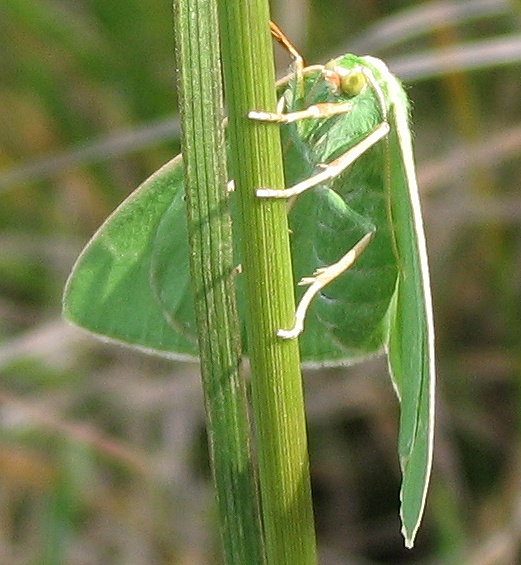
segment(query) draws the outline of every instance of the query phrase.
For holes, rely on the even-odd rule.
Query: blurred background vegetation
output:
[[[97,226],[142,180],[179,151],[171,9],[169,1],[41,0],[1,0],[0,11],[0,564],[30,565],[199,565],[220,563],[213,494],[208,469],[202,397],[196,366],[165,361],[102,343],[66,325],[60,318],[61,291],[74,259]],[[404,551],[398,521],[399,470],[396,455],[397,406],[382,358],[355,367],[305,372],[312,469],[321,563],[325,565],[402,563],[504,565],[521,563],[521,191],[521,2],[512,0],[413,1],[272,0],[272,16],[301,49],[310,65],[349,51],[383,57],[406,83],[412,100],[416,150],[432,272],[439,374],[437,433],[433,480],[423,524],[414,551]],[[290,62],[276,45],[280,76]]]

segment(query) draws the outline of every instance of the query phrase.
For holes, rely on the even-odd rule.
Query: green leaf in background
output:
[[[295,276],[312,284],[311,274],[346,257],[346,252],[354,248],[361,252],[349,269],[318,292],[308,310],[300,308],[296,329],[288,335],[298,334],[305,313],[305,330],[300,339],[302,359],[307,363],[332,364],[352,362],[385,349],[388,353],[391,377],[401,403],[399,454],[403,477],[401,495],[402,530],[408,547],[412,546],[423,512],[432,459],[434,404],[434,358],[432,311],[425,244],[408,119],[408,101],[401,85],[379,59],[347,55],[334,60],[324,67],[308,67],[283,83],[281,90],[285,113],[299,112],[295,120],[254,111],[256,119],[287,122],[281,126],[286,182],[295,191],[264,191],[263,196],[287,197],[303,192],[291,205],[292,250]],[[197,356],[192,297],[190,293],[182,163],[178,156],[152,176],[110,216],[80,255],[65,290],[64,313],[70,321],[104,337],[177,358]],[[240,238],[240,219],[234,214],[235,227]]]

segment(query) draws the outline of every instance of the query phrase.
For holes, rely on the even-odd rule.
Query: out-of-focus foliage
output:
[[[64,280],[81,246],[112,209],[151,172],[177,152],[175,109],[175,70],[169,2],[30,0],[4,0],[0,4],[0,370],[1,482],[0,562],[14,564],[211,564],[219,562],[212,489],[207,468],[202,401],[196,367],[170,363],[92,341],[60,322],[60,298]],[[273,16],[313,64],[353,49],[381,57],[410,85],[417,156],[433,281],[439,373],[438,422],[433,483],[416,549],[404,551],[397,516],[399,473],[395,450],[397,406],[381,359],[353,368],[317,371],[306,375],[311,452],[319,541],[323,564],[370,563],[516,564],[521,560],[521,435],[519,430],[521,349],[521,182],[521,3],[502,0],[353,2],[342,0],[273,0]],[[290,61],[277,46],[281,75]]]

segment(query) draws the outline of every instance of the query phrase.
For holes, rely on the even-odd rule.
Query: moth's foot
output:
[[[288,330],[280,329],[277,332],[277,337],[284,339],[294,339],[298,337],[302,333],[303,329],[303,320],[300,320],[295,323],[294,327]]]
[[[274,113],[262,111],[248,111],[248,118],[260,121],[279,123],[277,122],[285,121],[285,115],[278,113]]]
[[[304,277],[297,283],[299,287],[300,286],[311,285],[319,281],[320,277],[325,274],[327,280],[327,274],[329,267],[318,267],[314,272],[312,276]]]
[[[284,189],[259,188],[255,192],[256,196],[260,198],[287,198],[287,196]]]

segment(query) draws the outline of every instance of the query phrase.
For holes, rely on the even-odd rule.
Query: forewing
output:
[[[391,87],[390,93],[394,103],[390,117],[391,131],[388,142],[389,151],[390,211],[394,233],[399,273],[395,296],[390,313],[390,328],[388,349],[390,370],[401,404],[399,439],[399,453],[402,472],[401,506],[402,530],[408,547],[412,546],[423,513],[432,463],[434,404],[434,345],[431,297],[424,232],[415,173],[411,140],[405,104],[400,91],[393,92]]]
[[[94,235],[77,260],[67,283],[64,296],[64,315],[69,321],[102,337],[175,358],[192,359],[197,353],[193,301],[190,288],[189,258],[184,197],[182,160],[180,155],[166,164],[150,177],[115,210]]]

